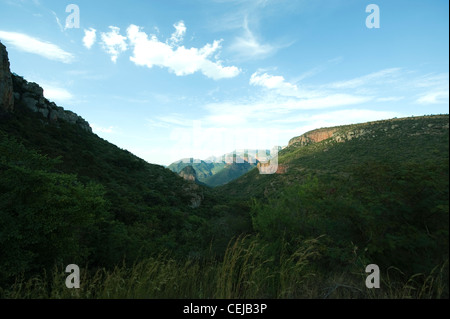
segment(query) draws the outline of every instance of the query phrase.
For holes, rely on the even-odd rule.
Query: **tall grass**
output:
[[[288,254],[287,249],[282,249],[280,256],[267,258],[265,246],[256,238],[246,236],[237,238],[230,242],[222,260],[213,259],[177,261],[166,255],[162,255],[135,263],[132,267],[121,265],[109,270],[103,269],[94,270],[81,269],[80,289],[67,289],[64,283],[68,274],[62,269],[55,268],[51,273],[44,272],[41,276],[28,279],[20,277],[11,285],[0,289],[0,298],[25,299],[68,299],[72,298],[93,299],[204,299],[317,298],[403,298],[448,298],[448,261],[427,274],[418,274],[408,278],[396,268],[392,268],[381,275],[381,289],[369,289],[365,287],[366,273],[342,273],[318,274],[313,271],[312,262],[319,254],[317,247],[318,239],[305,241],[294,251]]]

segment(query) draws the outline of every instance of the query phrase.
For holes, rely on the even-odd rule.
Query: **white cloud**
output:
[[[175,31],[168,42],[171,46],[177,45],[178,43],[182,42],[187,29],[183,21],[181,21],[176,24],[174,24]]]
[[[44,91],[44,96],[48,99],[54,101],[69,101],[73,99],[73,95],[67,90],[63,88],[55,87],[46,85],[45,88],[43,85]]]
[[[88,49],[90,49],[96,41],[96,30],[92,28],[88,29],[90,30],[85,29],[84,31],[85,35],[83,39],[83,45]]]
[[[74,56],[70,53],[65,51],[56,45],[49,42],[45,42],[22,33],[2,31],[0,29],[0,40],[7,42],[17,48],[18,50],[39,55],[48,59],[65,63],[70,63],[74,60]]]
[[[109,128],[102,127],[96,124],[90,124],[92,128],[93,132],[98,133],[103,133],[110,134],[114,132],[114,128],[113,126],[107,127]]]
[[[110,26],[110,32],[105,33],[101,33],[101,37],[103,49],[109,54],[111,55],[111,59],[115,64],[117,61],[119,54],[127,50],[126,37],[119,34],[120,28],[114,26]]]
[[[285,81],[284,76],[273,76],[266,73],[262,74],[259,72],[255,72],[250,79],[250,84],[256,86],[261,86],[268,89],[273,89],[278,90],[280,94],[289,96],[293,95],[294,96],[298,95],[298,87],[295,85]]]
[[[211,44],[207,44],[202,48],[187,48],[183,46],[177,46],[171,41],[172,45],[159,41],[155,35],[148,35],[135,25],[130,25],[127,30],[128,38],[133,48],[133,55],[129,59],[137,65],[146,66],[151,69],[153,66],[166,67],[178,76],[190,75],[196,72],[201,72],[208,77],[216,80],[224,78],[231,78],[236,76],[241,72],[236,66],[226,67],[222,66],[221,61],[213,61],[210,59],[213,54],[219,50],[221,41],[216,40]],[[179,24],[175,25],[176,30],[172,38],[179,40],[184,33],[183,25]]]

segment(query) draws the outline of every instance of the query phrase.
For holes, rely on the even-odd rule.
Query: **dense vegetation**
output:
[[[19,108],[15,113],[0,117],[0,296],[10,298],[108,298],[112,297],[129,298],[388,298],[448,298],[448,230],[449,226],[448,191],[448,115],[405,119],[342,127],[340,132],[341,140],[330,139],[303,147],[292,145],[279,153],[279,165],[287,168],[284,174],[262,175],[255,169],[227,185],[213,189],[187,182],[169,170],[143,161],[94,135],[62,122],[52,123]],[[83,266],[82,289],[74,291],[64,287],[64,266],[72,263]],[[365,289],[365,265],[376,263],[381,268],[382,290]],[[199,208],[191,205],[193,195],[202,199]],[[350,138],[349,132],[360,132]]]
[[[83,264],[88,263],[92,267],[112,267],[125,261],[129,263],[167,251],[178,257],[198,257],[217,245],[222,252],[231,237],[242,233],[250,222],[245,205],[224,202],[206,187],[192,185],[163,167],[149,164],[126,151],[120,149],[96,136],[64,122],[48,122],[35,113],[18,108],[14,114],[7,114],[0,119],[0,249],[2,253],[0,261],[0,282],[8,282],[21,273],[31,275],[42,269],[69,263]],[[191,201],[194,195],[203,199],[200,208],[192,208]],[[237,222],[230,226],[220,227],[221,223],[234,217]],[[220,234],[211,232],[215,229],[220,229]]]

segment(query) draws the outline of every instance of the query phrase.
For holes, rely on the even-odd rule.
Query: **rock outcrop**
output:
[[[13,111],[14,107],[13,91],[12,76],[10,70],[10,65],[6,48],[1,42],[0,45],[0,110],[7,112]]]
[[[204,198],[204,195],[202,190],[198,184],[197,175],[195,169],[191,166],[187,166],[183,168],[179,174],[184,180],[188,181],[183,188],[184,192],[191,198],[191,203],[189,206],[192,208],[196,208],[200,207],[202,202]]]
[[[36,83],[26,81],[24,78],[13,74],[12,77],[13,83],[15,104],[20,105],[34,112],[41,113],[44,118],[53,121],[57,121],[61,120],[73,124],[75,124],[86,131],[92,132],[92,129],[86,120],[74,113],[56,105],[55,103],[50,101],[44,97],[44,90]]]
[[[23,107],[37,113],[40,113],[46,119],[50,121],[64,121],[78,126],[88,132],[93,132],[88,122],[73,112],[65,110],[44,97],[44,89],[35,83],[26,81],[24,78],[10,72],[10,67],[8,58],[8,54],[5,47],[0,42],[0,110],[8,112],[13,112],[15,108]]]
[[[196,182],[197,180],[197,175],[195,169],[191,166],[185,166],[187,167],[183,168],[179,174],[184,180],[192,182]]]
[[[333,136],[333,134],[338,130],[335,128],[326,128],[324,129],[318,129],[304,134],[298,137],[294,138],[289,141],[289,146],[296,144],[299,146],[305,146],[313,143],[317,143],[327,139]]]

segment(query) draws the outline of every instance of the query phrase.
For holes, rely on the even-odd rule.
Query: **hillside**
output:
[[[275,192],[281,187],[300,182],[307,176],[331,174],[345,176],[352,172],[354,168],[372,162],[390,163],[394,165],[404,163],[418,163],[448,160],[448,145],[449,115],[435,115],[387,120],[328,128],[317,129],[290,140],[288,146],[279,152],[277,174],[269,175],[261,175],[255,170],[219,189],[234,196],[251,197],[263,197]]]
[[[301,239],[316,238],[324,234],[324,262],[334,269],[359,261],[363,264],[375,263],[384,268],[396,267],[409,274],[428,272],[437,265],[448,261],[449,205],[449,115],[437,115],[396,119],[314,130],[291,140],[288,147],[279,153],[279,165],[277,175],[259,175],[257,169],[224,186],[218,187],[218,191],[246,199],[253,198],[252,216],[253,228],[271,244],[275,252],[281,243],[280,238],[292,243]]]
[[[76,263],[82,264],[88,261],[91,266],[111,266],[122,262],[125,258],[129,262],[170,250],[172,254],[182,256],[195,256],[210,248],[212,237],[210,229],[216,219],[221,219],[228,206],[221,201],[222,210],[214,209],[218,199],[207,187],[194,185],[166,168],[148,163],[125,150],[121,149],[92,133],[89,123],[75,113],[63,109],[43,96],[43,90],[38,84],[29,82],[17,75],[10,73],[7,53],[4,47],[0,47],[1,59],[0,75],[2,94],[0,109],[0,215],[0,249],[2,253],[0,264],[0,282],[22,272],[28,273],[47,267],[52,267],[55,262]],[[69,242],[77,247],[66,254],[63,243]],[[65,208],[69,210],[74,219],[64,219]],[[55,213],[53,221],[44,217]],[[71,222],[77,231],[71,232]],[[35,236],[26,235],[31,230]],[[225,236],[232,236],[232,230]],[[29,240],[19,240],[28,236]],[[48,228],[49,232],[39,231]]]

